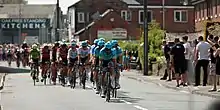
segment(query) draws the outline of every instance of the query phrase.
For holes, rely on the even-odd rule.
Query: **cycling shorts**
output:
[[[104,68],[109,66],[110,63],[111,65],[112,61],[113,60],[103,60],[102,63],[102,67]]]
[[[39,59],[37,58],[32,58],[32,62],[36,64],[38,67],[39,65]]]
[[[42,58],[42,62],[40,63],[45,64],[50,62],[50,58]]]
[[[88,56],[84,58],[80,58],[81,63],[84,64],[85,64],[88,58]]]
[[[63,66],[68,66],[68,59],[66,58],[63,59],[63,57],[61,62]]]
[[[69,58],[69,67],[73,67],[76,62],[78,59],[78,57],[74,58]]]

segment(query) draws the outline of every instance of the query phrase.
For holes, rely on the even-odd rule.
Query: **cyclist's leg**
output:
[[[70,58],[69,61],[68,66],[68,68],[67,79],[68,77],[67,81],[67,85],[70,85],[71,80],[70,82],[72,74],[73,64],[74,64],[73,59]]]

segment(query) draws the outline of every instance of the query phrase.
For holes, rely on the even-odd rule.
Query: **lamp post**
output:
[[[144,4],[143,2],[144,6],[144,75],[148,75],[148,21],[147,16],[148,18],[147,11],[148,11],[147,8],[147,0],[144,0]]]
[[[59,19],[60,21],[59,17],[60,15],[59,4],[59,0],[57,0],[56,9],[56,16],[57,14],[56,18],[56,22],[57,26],[56,24],[55,35],[55,40],[58,41],[59,41],[60,37],[59,39],[59,31],[58,30],[60,26]]]
[[[18,36],[19,40],[18,38],[18,44],[21,44],[22,42],[22,38],[23,40],[21,33],[22,35],[22,29],[21,31],[22,26],[20,25],[22,24],[21,21],[22,23],[21,18],[21,13],[22,15],[21,8],[21,2],[19,5],[19,23],[20,27],[18,31]]]

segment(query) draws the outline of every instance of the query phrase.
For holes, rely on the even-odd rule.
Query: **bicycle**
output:
[[[117,78],[115,74],[114,81],[115,81],[114,84],[115,82],[115,87],[112,88],[112,97],[117,98],[117,91],[118,87],[117,89],[116,84],[117,83],[116,81],[117,79],[115,78]],[[123,72],[123,66],[122,66],[118,64],[116,68],[114,69],[116,74],[120,74],[120,72]]]
[[[51,78],[49,77],[51,76],[49,71],[50,67],[50,62],[45,62],[45,66],[43,68],[45,73],[43,73],[42,77],[43,75],[43,80],[42,83],[43,81],[45,86],[46,84],[47,78]]]
[[[83,89],[85,89],[86,79],[87,75],[86,77],[87,72],[86,74],[86,69],[85,65],[86,67],[85,63],[80,63],[79,66],[84,67],[82,69],[82,73],[79,72],[80,80],[80,86],[82,84],[83,85]]]
[[[74,89],[76,85],[76,81],[77,77],[76,75],[77,71],[76,72],[77,67],[76,63],[75,63],[71,72],[71,74],[69,78],[71,79],[69,79],[70,81],[70,86],[73,90]]]
[[[32,63],[31,67],[32,71],[32,78],[34,83],[34,87],[36,84],[36,80],[38,76],[39,72],[38,69],[38,65],[35,63],[37,62],[33,63]]]

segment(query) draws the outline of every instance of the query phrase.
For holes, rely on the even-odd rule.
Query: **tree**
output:
[[[151,21],[153,22],[149,23],[148,28],[148,50],[149,56],[148,60],[156,59],[158,57],[162,55],[162,51],[161,47],[162,41],[164,38],[164,30],[161,29],[159,23],[155,22],[157,21]],[[139,56],[141,61],[142,67],[144,64],[144,44],[143,46],[144,40],[144,36],[142,33],[141,40],[141,44],[139,48]]]
[[[25,0],[2,0],[2,4],[27,4],[27,1]]]

